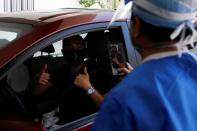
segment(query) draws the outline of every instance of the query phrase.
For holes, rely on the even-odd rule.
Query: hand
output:
[[[87,67],[85,67],[84,70],[84,74],[80,74],[75,78],[74,83],[75,85],[85,90],[87,90],[91,85],[89,78],[89,75],[87,71]]]
[[[125,66],[118,69],[120,71],[120,75],[126,75],[132,71],[133,69],[133,67],[127,62],[126,64],[126,68]]]
[[[39,88],[35,90],[39,91],[36,93],[42,93],[48,89],[50,87],[51,83],[49,82],[50,76],[50,74],[46,71],[48,71],[48,67],[46,63],[43,68],[42,68],[40,73],[38,77],[38,83],[37,88]]]

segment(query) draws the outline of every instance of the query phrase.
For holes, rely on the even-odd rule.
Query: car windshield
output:
[[[16,23],[12,23],[0,22],[0,49],[1,49],[8,45],[13,41],[19,38],[28,32],[32,29],[32,26],[31,25]]]

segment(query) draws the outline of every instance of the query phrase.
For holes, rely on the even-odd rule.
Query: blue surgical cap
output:
[[[144,21],[150,24],[157,26],[169,28],[175,28],[181,24],[185,22],[186,22],[192,25],[194,24],[193,21],[195,19],[197,11],[197,0],[133,0],[132,14],[139,17],[140,18]]]

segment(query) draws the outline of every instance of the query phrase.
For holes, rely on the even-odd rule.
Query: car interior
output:
[[[37,119],[43,123],[43,114],[44,114],[53,110],[58,110],[53,114],[58,117],[56,124],[63,125],[65,124],[94,113],[98,111],[98,107],[96,107],[94,103],[88,95],[83,91],[73,85],[73,83],[65,86],[71,86],[67,89],[63,89],[55,95],[47,94],[46,99],[45,96],[34,97],[31,93],[32,89],[30,88],[34,84],[30,84],[35,82],[35,76],[39,74],[44,65],[47,64],[48,69],[47,70],[48,73],[52,74],[57,71],[61,68],[67,63],[61,52],[62,44],[62,40],[58,41],[50,44],[50,45],[39,51],[35,52],[34,56],[32,56],[27,60],[23,64],[27,65],[29,70],[29,83],[26,89],[22,90],[18,92],[8,83],[9,74],[0,81],[0,87],[2,87],[0,91],[0,101],[1,105],[5,105],[0,110],[2,114],[9,113],[15,113],[24,114],[29,116],[33,119]],[[119,75],[117,63],[114,63],[112,59],[115,58],[115,60],[124,65],[128,61],[125,53],[124,40],[122,34],[118,28],[111,29],[86,32],[77,35],[81,36],[85,45],[85,49],[87,54],[86,59],[83,64],[82,69],[78,69],[78,70],[75,76],[82,72],[85,65],[90,76],[90,80],[93,85],[104,97],[107,93],[125,76]],[[18,69],[15,66],[10,72]],[[61,78],[61,81],[67,81],[64,78]],[[113,50],[115,48],[115,55],[113,51]],[[72,81],[74,79],[68,79]],[[21,79],[20,82],[24,82]]]

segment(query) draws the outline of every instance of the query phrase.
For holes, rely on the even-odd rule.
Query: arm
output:
[[[90,94],[89,93],[90,98],[94,101],[97,107],[99,107],[101,104],[103,100],[103,96],[94,88],[92,86],[89,79],[89,75],[87,71],[87,69],[85,66],[84,71],[85,74],[79,74],[76,78],[74,82],[75,85],[87,92],[90,87],[92,87],[94,91]]]
[[[94,88],[95,91],[91,94],[89,95],[91,99],[95,102],[95,105],[99,108],[101,104],[102,103],[104,98],[103,97],[98,91]],[[86,91],[89,89],[85,89]]]

